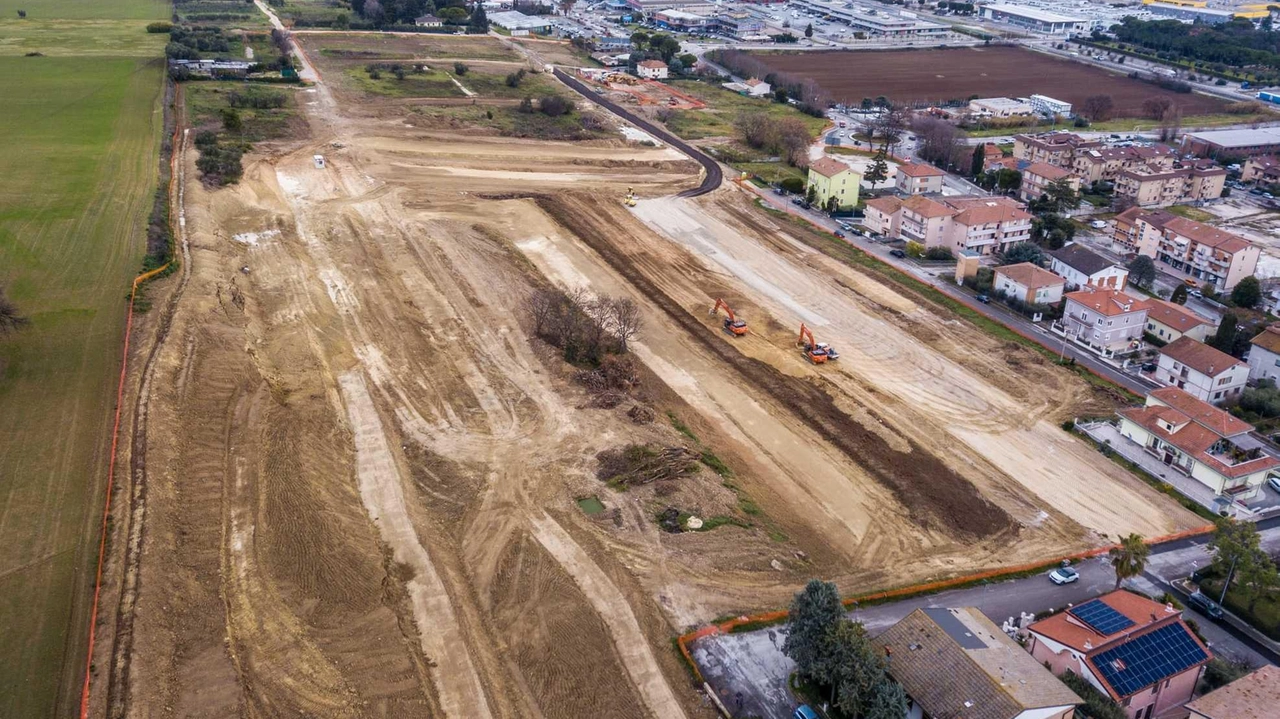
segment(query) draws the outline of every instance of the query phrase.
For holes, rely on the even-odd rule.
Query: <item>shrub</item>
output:
[[[227,98],[228,104],[234,108],[273,109],[284,107],[287,101],[287,96],[283,92],[259,87],[249,86],[243,89],[234,90],[228,93]]]
[[[454,70],[456,75],[460,76],[464,76],[469,71],[469,67],[464,63],[459,61],[454,63]]]
[[[905,253],[911,257],[919,259],[924,256],[925,250],[925,246],[917,242],[911,241],[906,244]]]
[[[941,246],[930,248],[924,254],[925,259],[932,260],[953,260],[954,257],[950,249]]]
[[[172,23],[161,21],[151,23],[146,26],[146,32],[152,34],[170,33],[173,27]]]
[[[539,110],[544,114],[551,117],[556,117],[572,113],[575,108],[575,104],[569,99],[556,95],[543,97],[539,101]]]
[[[779,185],[783,190],[795,194],[799,194],[805,192],[805,181],[797,177],[788,177],[780,181]]]
[[[521,85],[527,73],[524,69],[521,69],[516,72],[507,75],[505,79],[505,83],[508,87],[517,88]]]

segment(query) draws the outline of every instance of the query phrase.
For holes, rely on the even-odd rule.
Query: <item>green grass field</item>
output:
[[[145,22],[167,16],[168,6],[149,0],[115,0],[107,4],[68,0],[0,0],[0,122],[6,141],[0,147],[0,283],[33,323],[25,331],[0,341],[0,546],[0,629],[6,644],[0,655],[0,717],[73,716],[77,705],[106,462],[129,280],[139,268],[144,251],[144,225],[156,179],[161,122],[159,102],[164,36],[144,33]],[[31,46],[46,57],[21,57]],[[17,20],[16,8],[27,10],[28,20]]]
[[[777,117],[794,117],[803,121],[812,134],[816,136],[827,123],[826,119],[809,116],[790,106],[758,98],[749,98],[710,84],[689,80],[675,80],[670,85],[707,103],[708,107],[701,110],[678,110],[672,119],[665,123],[672,132],[687,140],[715,137],[735,137],[738,133],[733,124],[740,113],[762,111]]]

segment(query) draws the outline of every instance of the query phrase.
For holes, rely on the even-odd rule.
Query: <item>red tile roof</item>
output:
[[[1175,609],[1169,612],[1170,607],[1124,590],[1118,590],[1102,596],[1097,599],[1132,621],[1135,625],[1105,636],[1065,610],[1030,625],[1028,630],[1058,642],[1087,655],[1099,653],[1109,644],[1148,628],[1179,621],[1182,614]]]
[[[1252,246],[1247,240],[1231,233],[1181,217],[1176,217],[1163,223],[1163,229],[1207,246],[1229,253],[1239,252]]]
[[[1164,387],[1151,391],[1148,395],[1149,400],[1154,399],[1185,414],[1192,420],[1204,426],[1222,437],[1229,437],[1249,432],[1254,428],[1247,423],[1214,406],[1207,403],[1176,387]]]
[[[810,164],[809,170],[829,178],[834,177],[846,171],[852,171],[851,167],[844,163],[829,157],[822,157]]]
[[[1262,348],[1276,354],[1280,354],[1280,325],[1273,324],[1269,326],[1251,340],[1251,344]]]
[[[638,63],[639,67],[651,68],[655,69],[667,67],[666,63],[659,60],[643,60]]]
[[[1148,306],[1146,302],[1135,298],[1123,292],[1109,289],[1084,289],[1064,295],[1066,299],[1108,317],[1113,317],[1146,310]]]
[[[1203,325],[1207,325],[1211,323],[1181,305],[1164,300],[1152,298],[1148,300],[1148,318],[1180,333],[1184,333]]]
[[[922,177],[945,176],[945,171],[931,165],[924,163],[912,163],[899,166],[897,171],[901,174],[911,177]]]
[[[899,198],[891,195],[875,198],[864,201],[867,208],[874,209],[886,215],[890,215],[896,212],[902,207],[903,203]]]
[[[1045,270],[1030,262],[1025,262],[995,268],[995,274],[1007,277],[1012,281],[1029,289],[1059,286],[1065,285],[1065,280],[1057,275]]]
[[[1280,667],[1273,665],[1265,665],[1253,672],[1186,705],[1197,715],[1213,719],[1273,719],[1280,704]]]
[[[1160,353],[1197,371],[1208,376],[1215,377],[1236,366],[1244,366],[1241,361],[1215,348],[1189,337],[1183,336],[1160,349]]]
[[[1054,181],[1071,177],[1072,173],[1065,169],[1056,166],[1041,162],[1034,162],[1027,166],[1023,172],[1035,175],[1044,178],[1049,181]]]
[[[951,216],[957,214],[955,210],[946,205],[921,195],[915,195],[903,202],[903,208],[916,214],[927,218]]]

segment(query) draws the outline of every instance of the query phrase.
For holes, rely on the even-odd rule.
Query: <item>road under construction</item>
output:
[[[187,271],[145,386],[149,423],[138,437],[148,460],[129,480],[147,485],[145,527],[132,560],[134,596],[120,602],[121,558],[108,571],[109,618],[95,667],[115,666],[92,705],[113,716],[711,717],[672,646],[670,639],[717,617],[779,607],[811,576],[831,579],[847,591],[896,586],[1017,565],[1103,545],[1119,532],[1164,536],[1201,522],[1058,426],[1064,418],[1111,409],[1113,399],[1029,349],[987,335],[890,270],[844,263],[820,250],[831,237],[764,210],[739,187],[721,184],[720,165],[643,117],[612,106],[557,69],[560,90],[578,92],[663,141],[658,147],[615,139],[568,143],[417,124],[423,115],[392,98],[349,100],[320,80],[308,95],[306,136],[257,146],[238,185],[215,190],[200,184],[193,153],[181,152]],[[528,298],[546,289],[633,301],[643,326],[629,347],[635,366],[626,391],[603,397],[536,330]],[[668,456],[700,458],[675,478],[623,487],[600,476],[606,457]],[[337,33],[308,36],[301,46],[314,60]],[[834,346],[841,360],[817,365],[813,352]],[[654,517],[674,515],[677,532]]]

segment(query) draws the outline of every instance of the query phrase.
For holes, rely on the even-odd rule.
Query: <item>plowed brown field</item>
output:
[[[1022,48],[1002,46],[898,51],[850,51],[758,54],[771,68],[814,80],[838,100],[856,105],[864,98],[883,96],[900,103],[937,103],[979,97],[1026,97],[1032,94],[1046,95],[1079,106],[1088,96],[1102,94],[1112,96],[1117,117],[1140,117],[1144,100],[1157,96],[1170,97],[1185,115],[1207,114],[1221,111],[1225,103],[1218,98],[1192,93],[1181,95],[1117,73]]]
[[[666,149],[606,140],[577,144],[425,131],[395,119],[396,103],[345,105],[321,84],[308,107],[310,137],[256,150],[239,185],[210,192],[197,182],[193,155],[184,156],[190,273],[144,393],[149,403],[145,465],[130,479],[148,486],[135,601],[120,604],[131,635],[112,663],[112,716],[711,718],[670,645],[671,635],[722,614],[784,605],[797,586],[815,574],[860,591],[1030,561],[1099,544],[1105,532],[1168,533],[1196,520],[1053,425],[1064,417],[1106,407],[1087,384],[1022,348],[1005,346],[921,299],[817,253],[731,188],[691,201],[669,195],[697,183],[697,166]],[[531,335],[521,305],[531,291],[550,282],[637,300],[645,323],[633,353],[640,361],[641,389],[614,409],[597,409],[557,354]],[[598,452],[636,442],[713,452],[732,471],[722,476],[706,465],[686,478],[621,491],[595,479]],[[842,350],[841,364],[814,368],[794,348],[794,327],[803,319]],[[722,522],[709,532],[660,532],[653,516],[667,507]],[[706,311],[724,296],[751,321],[752,335],[732,340]],[[658,421],[636,424],[626,413],[639,403],[654,409]],[[575,500],[591,495],[603,500],[605,513],[584,515]],[[652,197],[630,211],[619,201],[628,186]]]

